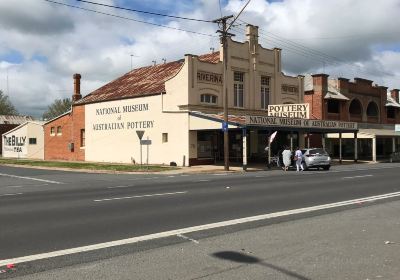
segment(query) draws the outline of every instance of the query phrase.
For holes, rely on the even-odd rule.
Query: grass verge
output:
[[[77,169],[98,170],[111,171],[134,172],[146,171],[155,172],[160,171],[175,170],[179,168],[173,167],[156,165],[142,166],[138,165],[124,164],[100,163],[82,162],[51,161],[33,160],[20,159],[16,159],[0,158],[0,164],[9,164],[26,166],[45,167],[49,167]]]

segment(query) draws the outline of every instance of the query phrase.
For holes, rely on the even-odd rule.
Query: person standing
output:
[[[298,171],[299,173],[300,167],[303,172],[304,170],[304,168],[302,164],[303,155],[301,150],[297,146],[295,153],[295,158],[297,173]]]
[[[285,146],[284,151],[283,149],[282,155],[284,167],[284,171],[287,171],[291,163],[291,159],[292,153],[289,149],[288,146]]]

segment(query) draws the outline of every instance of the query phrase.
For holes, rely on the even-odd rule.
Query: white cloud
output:
[[[57,5],[42,1],[19,0],[17,5],[11,1],[0,1],[0,89],[5,89],[6,68],[9,68],[10,97],[21,113],[40,116],[45,108],[56,98],[69,97],[72,93],[73,84],[72,77],[74,73],[82,73],[82,93],[86,94],[130,70],[131,54],[134,68],[151,64],[152,59],[160,63],[163,57],[168,61],[180,59],[187,53],[199,54],[209,52],[210,47],[218,48],[218,43],[215,24],[163,19],[162,23],[174,28],[178,28],[215,35],[217,37],[207,37],[139,23]],[[399,1],[389,0],[378,2],[370,0],[333,0],[329,1],[309,0],[291,0],[269,3],[263,0],[253,0],[239,19],[260,26],[260,44],[269,47],[282,47],[285,72],[298,75],[307,72],[327,72],[334,76],[345,76],[349,78],[361,76],[390,87],[400,87],[400,46],[399,31],[395,20],[400,10]],[[174,4],[174,13],[187,17],[211,19],[221,17],[217,0],[202,0],[194,2],[193,6],[185,5],[181,7]],[[153,17],[128,12],[97,7],[85,3],[84,7],[135,19],[155,22]],[[237,13],[246,1],[230,0],[224,8],[224,15]],[[20,62],[8,63],[6,57],[12,51],[20,53],[24,59]],[[153,10],[157,10],[157,2],[164,8],[169,2],[164,0],[152,0]],[[320,56],[309,48],[324,52],[341,60]],[[42,62],[32,59],[36,55],[48,58]],[[243,29],[244,25],[234,28],[235,33]],[[64,0],[58,0],[65,3],[76,3]],[[242,33],[235,39],[243,39]],[[300,47],[296,44],[301,44],[306,47]],[[281,38],[289,38],[290,42]],[[361,68],[354,65],[359,64]]]

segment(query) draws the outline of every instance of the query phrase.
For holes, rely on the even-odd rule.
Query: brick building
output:
[[[81,161],[85,160],[85,106],[74,104],[69,111],[49,121],[44,124],[44,160],[60,160]],[[75,102],[82,98],[80,91],[80,84],[81,74],[74,74],[74,93],[72,97],[72,101]]]
[[[388,88],[383,86],[374,85],[372,81],[360,78],[354,78],[354,82],[345,78],[331,79],[325,74],[316,74],[305,76],[305,90],[304,101],[310,104],[310,114],[311,118],[327,120],[335,120],[357,122],[360,129],[356,139],[358,151],[354,148],[354,135],[350,134],[331,134],[327,135],[327,148],[332,155],[336,156],[353,157],[353,156],[374,161],[378,158],[387,158],[393,151],[398,151],[400,143],[400,134],[395,131],[394,124],[400,123],[400,114],[399,93],[399,89],[393,89],[388,94]],[[321,146],[321,135],[314,134],[309,136],[309,146]],[[359,155],[354,155],[356,151]]]

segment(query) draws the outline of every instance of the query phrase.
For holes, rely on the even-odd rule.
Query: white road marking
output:
[[[347,177],[343,177],[343,179],[347,179],[360,178],[368,177],[372,177],[374,175],[359,175],[357,176]]]
[[[4,186],[7,188],[20,188],[25,186]]]
[[[163,196],[179,194],[184,194],[188,192],[186,191],[182,191],[184,192],[180,192],[164,193],[153,194],[145,195],[132,196],[122,197],[110,198],[94,200],[92,201],[97,202],[108,201],[115,200],[121,200],[125,199],[140,198],[146,197]]]
[[[311,212],[321,210],[334,208],[378,200],[400,196],[400,192],[395,192],[374,196],[361,198],[339,202],[290,210],[266,214],[249,217],[202,225],[167,231],[158,233],[124,239],[85,246],[73,248],[50,252],[15,258],[10,259],[0,260],[0,267],[10,263],[16,264],[26,262],[72,254],[85,252],[112,247],[140,242],[179,235],[217,228],[263,220],[303,213]]]
[[[184,174],[179,176],[184,177],[190,176],[186,174]]]
[[[176,176],[172,175],[167,177],[171,178],[174,178]]]
[[[182,234],[178,234],[177,236],[186,240],[192,241],[193,242],[197,244],[199,244],[199,241],[196,240],[188,237]]]
[[[1,194],[0,197],[11,196],[21,195],[24,193],[13,193],[9,194]]]
[[[19,176],[8,174],[0,173],[0,176],[2,176],[14,178],[24,179],[38,181],[54,184],[64,184],[61,182],[54,181],[48,180],[35,178],[31,177]]]
[[[229,174],[225,173],[220,173],[216,174],[212,174],[215,176],[226,176]]]
[[[206,179],[203,179],[199,180],[199,182],[207,182],[211,181]]]
[[[36,184],[32,185],[24,185],[8,186],[5,187],[9,188],[15,188],[30,187],[45,186],[49,185],[47,184]]]
[[[133,186],[112,186],[110,187],[106,187],[109,189],[122,188],[126,188],[131,187]]]

